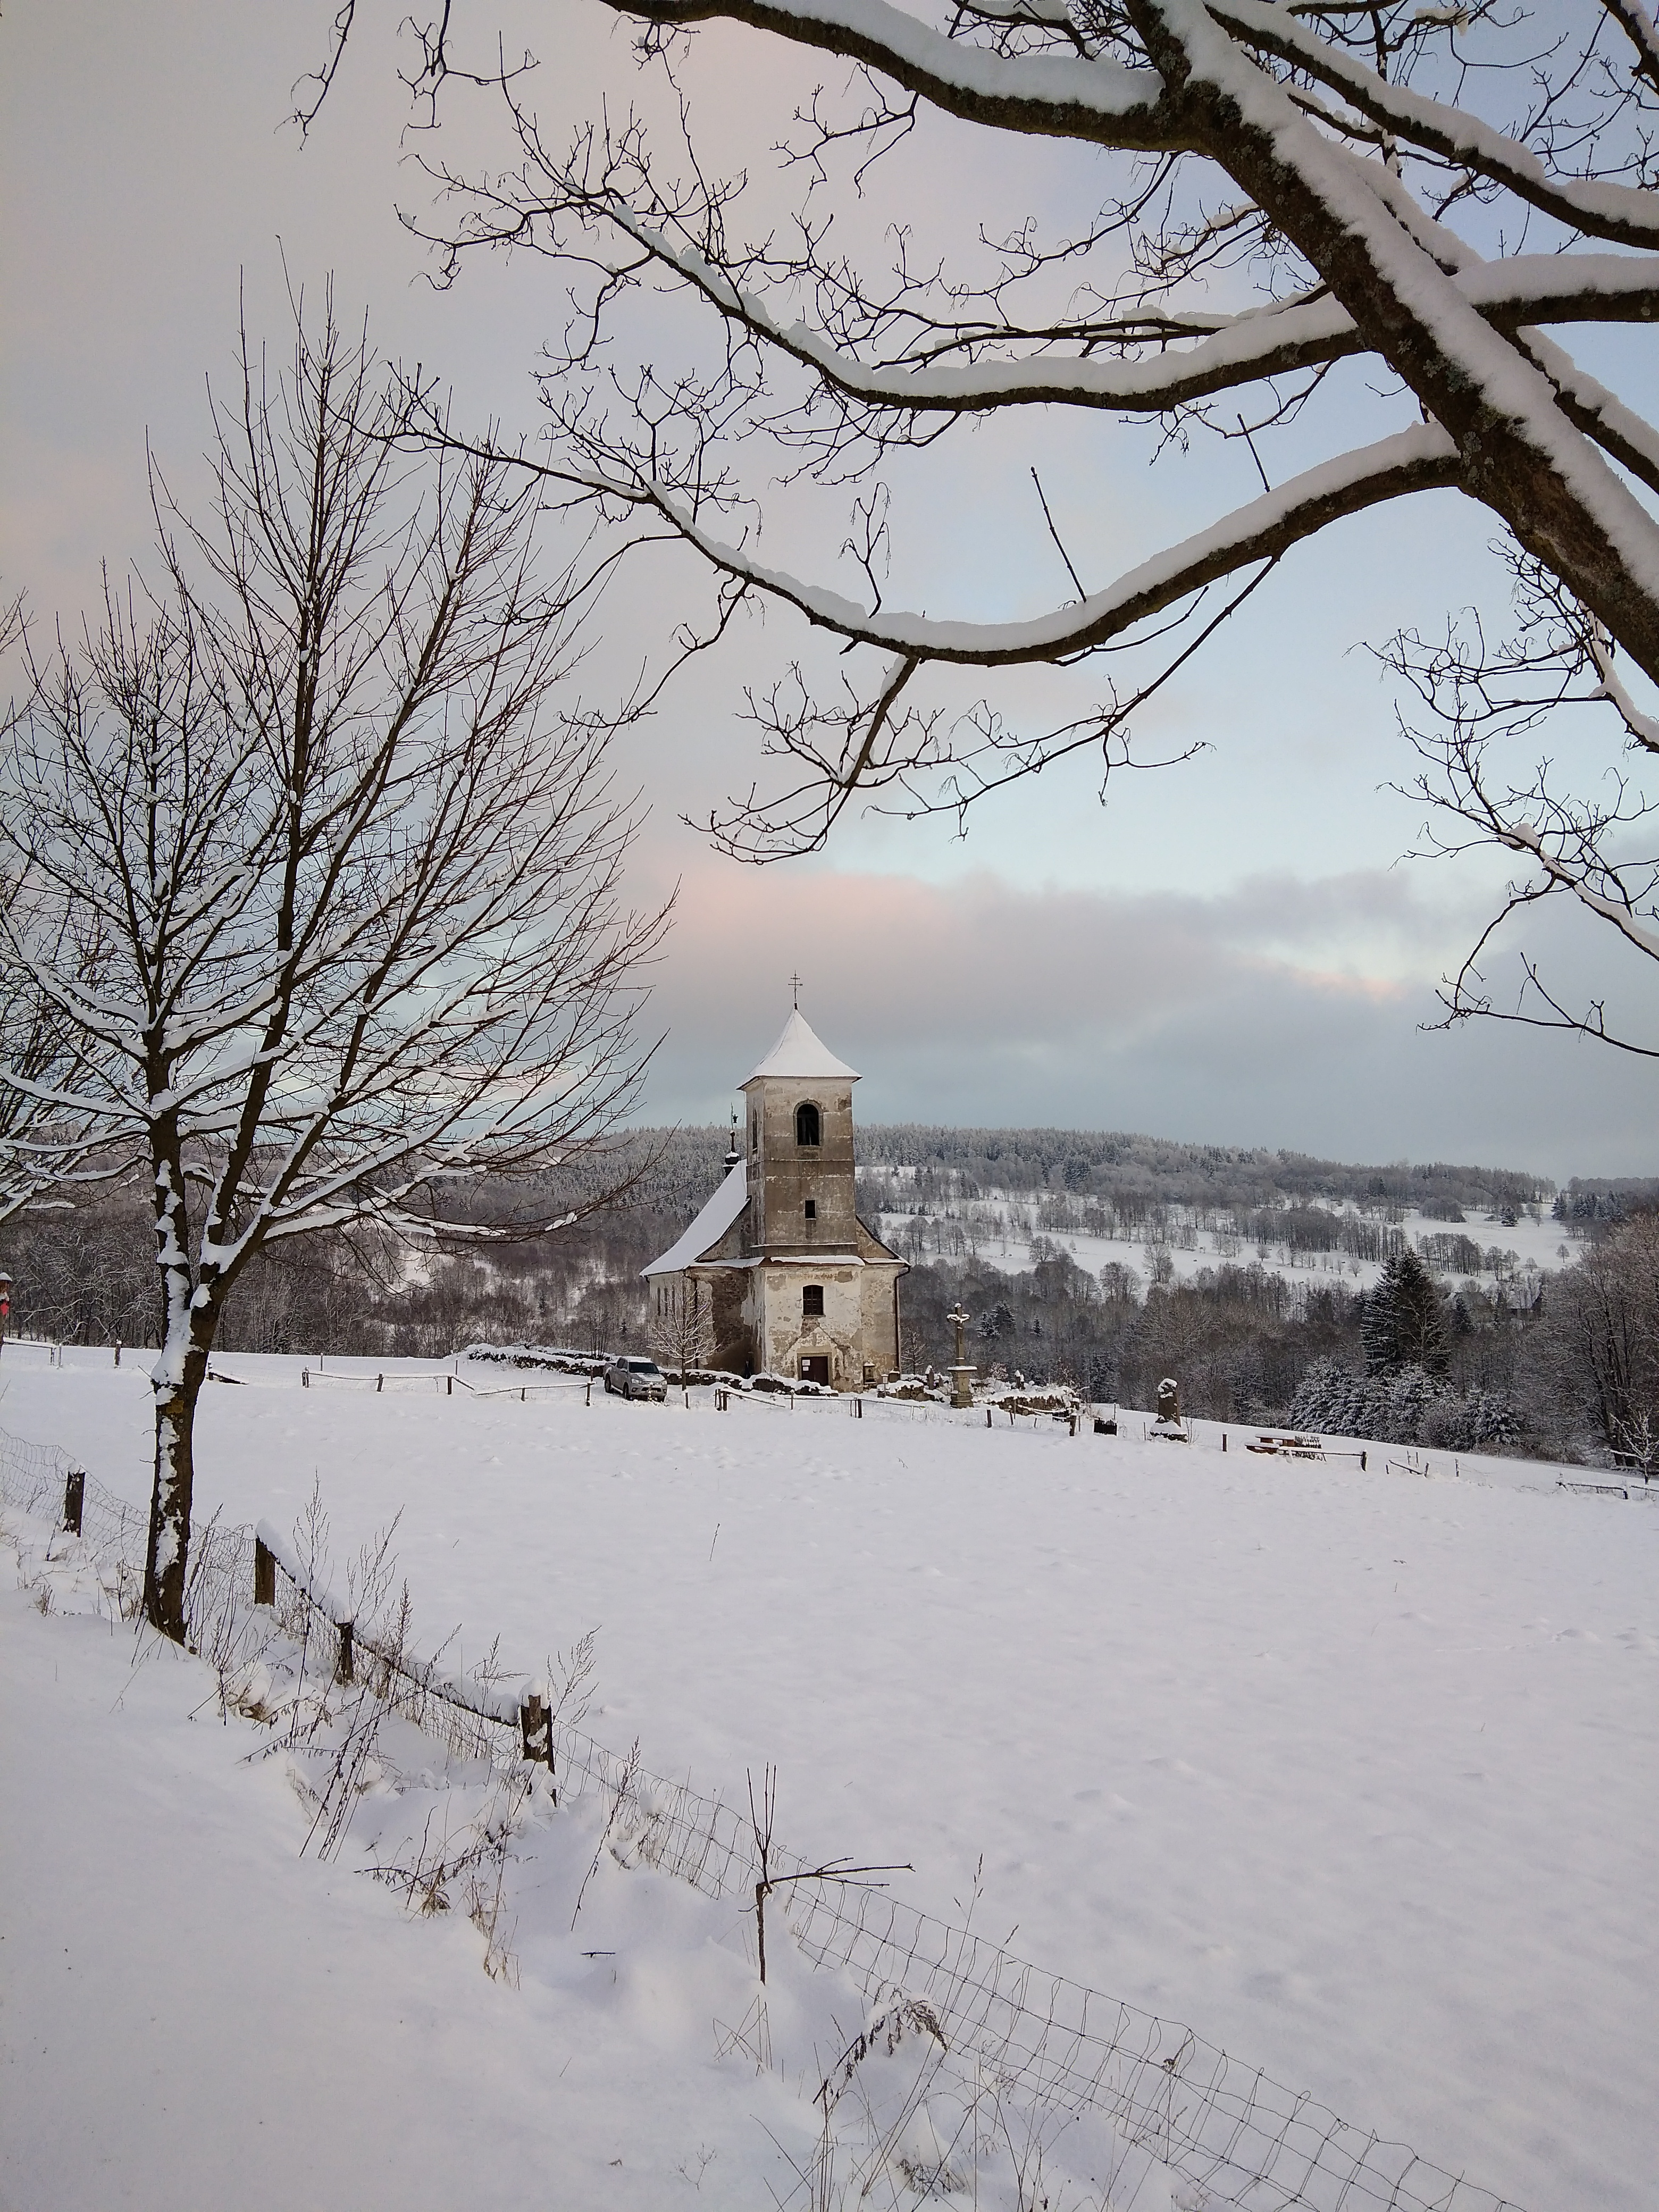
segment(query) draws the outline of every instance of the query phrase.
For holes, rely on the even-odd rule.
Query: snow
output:
[[[857,1073],[828,1050],[796,1007],[792,1012],[773,1048],[745,1079],[746,1084],[768,1078],[817,1079],[860,1080]]]
[[[746,1164],[742,1161],[730,1170],[724,1180],[676,1243],[643,1271],[647,1277],[678,1272],[708,1251],[739,1216],[747,1202]]]
[[[933,1246],[923,1257],[959,1265],[970,1257],[1009,1275],[1031,1272],[1032,1238],[1037,1237],[1096,1277],[1109,1262],[1133,1269],[1145,1286],[1152,1255],[1167,1255],[1178,1282],[1192,1282],[1204,1268],[1260,1266],[1296,1288],[1338,1285],[1349,1291],[1370,1290],[1381,1274],[1382,1261],[1358,1259],[1342,1251],[1294,1253],[1287,1244],[1255,1240],[1204,1225],[1192,1208],[1167,1206],[1168,1231],[1136,1237],[1097,1236],[1071,1228],[1042,1228],[1042,1194],[991,1190],[972,1198],[957,1196],[932,1200],[925,1215],[889,1210],[876,1216],[877,1234],[900,1249],[913,1223],[924,1230]],[[1449,1223],[1413,1210],[1390,1223],[1416,1251],[1426,1237],[1463,1236],[1481,1249],[1514,1255],[1516,1274],[1554,1271],[1577,1243],[1562,1222],[1522,1215],[1512,1226],[1472,1213],[1462,1223]],[[902,1171],[884,1166],[878,1171],[894,1182],[902,1180]],[[1474,1279],[1484,1284],[1495,1279],[1485,1268]],[[1448,1285],[1466,1278],[1440,1273]]]
[[[1200,1422],[1191,1447],[1010,1424],[988,1431],[929,1409],[836,1401],[653,1406],[299,1388],[299,1360],[220,1359],[249,1387],[205,1394],[197,1448],[198,1511],[289,1526],[319,1480],[341,1559],[392,1519],[423,1642],[459,1623],[453,1664],[500,1640],[502,1665],[529,1669],[597,1626],[599,1700],[586,1724],[614,1749],[741,1802],[744,1771],[779,1765],[779,1837],[798,1850],[912,1863],[896,1893],[1111,1995],[1188,2023],[1239,2057],[1523,2206],[1650,2207],[1659,2094],[1649,2023],[1656,1960],[1647,1859],[1659,1765],[1659,1501],[1565,1495],[1547,1467],[1430,1456],[1431,1476],[1249,1456]],[[173,1660],[131,1672],[131,1643],[96,1622],[40,1620],[5,1592],[8,1795],[62,1814],[12,1829],[5,1927],[10,1984],[30,1993],[7,2070],[0,2197],[39,2212],[110,2199],[99,2178],[114,2160],[135,2191],[185,2124],[223,2161],[173,2201],[318,2202],[307,2158],[329,2156],[331,2199],[404,2205],[503,2199],[555,2162],[568,2196],[629,2203],[711,2143],[717,2202],[767,2204],[757,2113],[789,2144],[802,2140],[795,2081],[714,2060],[709,2024],[745,2002],[730,1917],[605,1863],[589,1948],[616,1948],[626,2000],[592,1989],[538,1883],[564,1901],[596,1841],[543,1821],[531,1838],[519,1992],[487,1981],[465,1923],[407,1923],[378,1886],[299,1857],[291,1790],[214,1722],[191,1725]],[[118,1492],[144,1495],[151,1412],[147,1377],[102,1353],[7,1344],[0,1423],[64,1449]],[[191,1929],[172,1978],[146,1978],[179,1927]],[[791,1996],[821,2041],[825,1997]]]
[[[530,1807],[511,1895],[518,1988],[481,1972],[484,1942],[461,1909],[416,1919],[367,1871],[367,1842],[443,1806],[444,1790],[374,1788],[359,1807],[352,1848],[331,1864],[300,1854],[309,1817],[295,1797],[290,1756],[261,1757],[264,1732],[219,1717],[206,1668],[154,1650],[135,1668],[131,1632],[86,1612],[40,1617],[8,1575],[0,1594],[0,1665],[7,1686],[0,1737],[9,1807],[0,1926],[9,2013],[0,2080],[0,2203],[19,2212],[222,2206],[257,2212],[333,2204],[441,2212],[471,2204],[545,2203],[660,2212],[705,2166],[716,2202],[762,2205],[790,2176],[763,2125],[794,2149],[808,2130],[793,2090],[749,2064],[717,2063],[712,2020],[739,2021],[752,2002],[751,1972],[725,1912],[668,1878],[601,1861],[572,1931],[570,1907],[599,1841],[595,1820]],[[773,2035],[783,2047],[793,2011],[786,1979],[772,2003]],[[824,1977],[849,2016],[856,1997]],[[420,1756],[412,1730],[397,1751]]]

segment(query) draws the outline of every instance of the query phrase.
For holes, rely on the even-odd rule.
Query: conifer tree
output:
[[[1385,1262],[1377,1285],[1369,1297],[1360,1328],[1361,1341],[1368,1368],[1374,1373],[1388,1373],[1407,1365],[1419,1365],[1431,1373],[1443,1373],[1448,1363],[1446,1329],[1440,1297],[1426,1268],[1416,1255],[1407,1251]]]

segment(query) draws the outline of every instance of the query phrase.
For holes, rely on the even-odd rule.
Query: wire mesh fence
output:
[[[923,2003],[939,2023],[954,2062],[1025,2104],[1066,2114],[1099,2113],[1127,2143],[1202,2192],[1200,2202],[1264,2212],[1520,2212],[1520,2207],[1341,2118],[1176,2023],[1057,1975],[865,1883],[814,1878],[811,1863],[772,1844],[764,1867],[749,1810],[645,1771],[576,1728],[549,1717],[540,1743],[561,1802],[603,1799],[617,1856],[684,1880],[708,1898],[757,1911],[759,1884],[811,1964],[848,1972],[870,2001],[896,1990]],[[282,1625],[299,1637],[346,1632],[356,1680],[456,1753],[508,1769],[521,1764],[529,1739],[526,1714],[548,1686],[492,1674],[458,1679],[405,1648],[406,1599],[391,1625],[359,1630],[349,1607],[270,1527],[225,1528],[210,1522],[194,1533],[187,1611],[191,1645],[204,1651],[230,1650],[252,1616],[256,1552],[270,1551],[281,1571],[274,1610]],[[0,1433],[0,1499],[33,1517],[61,1519],[73,1465],[64,1453]],[[147,1516],[84,1476],[80,1538],[96,1564],[134,1574],[142,1562]]]

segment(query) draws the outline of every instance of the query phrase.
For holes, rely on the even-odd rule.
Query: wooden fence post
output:
[[[377,1394],[384,1390],[384,1373],[378,1373],[376,1382]]]
[[[275,1556],[256,1534],[254,1550],[254,1575],[253,1601],[256,1606],[274,1606],[276,1601],[275,1583]]]
[[[452,1375],[445,1377],[446,1387],[445,1396],[453,1396],[453,1376]]]
[[[302,1388],[309,1389],[311,1379],[308,1368],[302,1368],[301,1376],[301,1382]]]
[[[84,1471],[76,1469],[69,1472],[66,1478],[64,1509],[64,1525],[66,1531],[78,1535],[82,1534],[86,1476]]]
[[[120,1367],[122,1346],[121,1342],[118,1340],[114,1346],[113,1365],[117,1369]]]
[[[547,1765],[550,1772],[553,1765],[553,1746],[551,1732],[551,1711],[539,1691],[532,1691],[520,1704],[520,1720],[524,1758],[529,1762]]]
[[[337,1684],[349,1685],[355,1681],[354,1654],[354,1624],[349,1621],[338,1623],[338,1652],[335,1678]]]

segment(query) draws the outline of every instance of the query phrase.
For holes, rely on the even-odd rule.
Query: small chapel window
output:
[[[803,1318],[823,1317],[824,1313],[824,1292],[822,1285],[808,1285],[803,1287]]]
[[[805,1219],[810,1223],[817,1219],[817,1206],[815,1199],[809,1198],[805,1200],[804,1204]]]
[[[797,1145],[805,1147],[817,1147],[820,1144],[821,1121],[819,1109],[816,1104],[807,1102],[800,1104],[796,1110],[795,1121]]]

